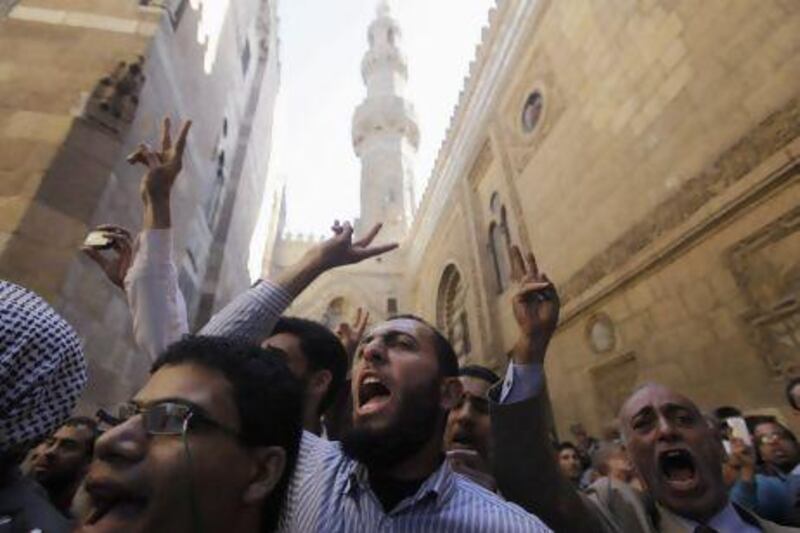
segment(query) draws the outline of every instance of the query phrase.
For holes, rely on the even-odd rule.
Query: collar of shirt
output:
[[[433,498],[437,509],[441,508],[451,497],[455,482],[455,474],[452,470],[448,461],[444,460],[438,469],[427,478],[413,496],[400,502],[389,514],[393,515]],[[351,461],[346,483],[343,488],[343,493],[352,498],[358,498],[362,493],[372,492],[369,484],[367,467],[355,461]],[[377,502],[377,497],[372,493],[371,495]]]
[[[752,532],[756,533],[760,531],[758,527],[753,525],[739,514],[731,502],[727,502],[729,503],[716,515],[709,521],[705,525],[719,532],[725,532],[734,531],[744,533],[748,533]],[[682,517],[662,507],[661,512],[669,513],[681,523],[685,524],[689,531],[694,531],[696,527],[700,526],[700,523],[690,519]]]

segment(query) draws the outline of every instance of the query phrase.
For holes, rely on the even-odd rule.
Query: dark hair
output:
[[[488,368],[480,365],[467,365],[459,369],[459,376],[472,377],[472,378],[481,379],[492,385],[501,380],[498,375]]]
[[[574,450],[579,455],[579,451],[577,447],[572,442],[568,441],[561,441],[563,442],[559,442],[556,446],[556,451],[559,453],[563,451],[563,450],[570,449]]]
[[[62,425],[68,427],[85,427],[91,431],[91,439],[89,443],[88,450],[90,459],[93,455],[95,442],[100,435],[98,424],[94,419],[82,416],[76,416],[69,419]]]
[[[797,438],[793,432],[783,424],[773,417],[769,417],[765,416],[766,417],[757,420],[753,422],[752,427],[752,433],[754,433],[758,426],[766,424],[773,424],[779,427],[788,439],[793,441],[797,446],[798,442]]]
[[[792,389],[796,386],[800,384],[800,377],[795,377],[790,380],[787,384],[785,391],[788,402],[794,410],[800,411],[800,406],[798,406],[791,394]]]
[[[273,531],[277,526],[280,511],[286,497],[288,485],[293,473],[297,458],[302,430],[302,395],[300,383],[291,373],[282,357],[273,350],[264,349],[241,340],[219,337],[188,336],[168,347],[153,364],[151,372],[155,372],[163,366],[195,364],[220,372],[232,386],[234,399],[241,422],[240,436],[242,444],[249,447],[262,446],[279,446],[286,451],[286,468],[274,491],[265,501],[262,513],[262,531]]]
[[[721,406],[713,410],[714,417],[721,421],[722,421],[728,418],[738,417],[742,417],[742,412],[738,408],[731,406]]]
[[[447,338],[443,335],[433,326],[422,318],[412,314],[404,314],[394,316],[389,320],[410,319],[421,323],[432,331],[434,339],[434,346],[438,361],[440,377],[457,377],[459,374],[458,359],[456,354]]]
[[[312,370],[328,370],[331,375],[331,381],[318,409],[318,414],[322,414],[333,404],[346,378],[348,362],[348,357],[344,347],[336,335],[323,325],[314,321],[295,317],[280,317],[271,335],[283,333],[290,334],[298,337],[301,350]]]
[[[751,415],[744,417],[749,433],[754,434],[756,426],[767,423],[777,423],[777,419],[771,415]]]

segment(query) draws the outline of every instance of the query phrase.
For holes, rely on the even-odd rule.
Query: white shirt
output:
[[[133,320],[133,332],[136,343],[149,357],[152,363],[170,344],[179,340],[189,331],[188,326],[186,305],[178,284],[178,276],[172,255],[172,234],[170,229],[154,229],[141,232],[134,245],[134,260],[125,277],[124,284]]]

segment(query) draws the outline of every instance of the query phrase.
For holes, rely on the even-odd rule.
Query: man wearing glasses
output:
[[[274,530],[297,455],[301,431],[301,388],[279,355],[244,342],[212,337],[189,337],[171,346],[154,364],[150,379],[128,404],[121,406],[114,414],[116,425],[98,439],[86,482],[90,511],[79,531],[86,532],[145,531],[150,532],[258,532]]]

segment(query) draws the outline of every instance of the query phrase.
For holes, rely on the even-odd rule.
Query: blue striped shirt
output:
[[[286,505],[282,515],[280,531],[306,533],[314,532],[361,533],[367,532],[506,533],[551,532],[539,519],[453,471],[446,460],[423,483],[414,495],[402,501],[387,514],[369,486],[366,468],[343,453],[340,444],[322,439],[304,431],[295,473],[290,484]],[[231,336],[259,344],[268,336],[280,315],[291,302],[291,296],[279,286],[264,280],[239,296],[214,317],[200,332],[205,335]],[[521,384],[529,380],[527,369],[515,368],[507,378],[511,383],[516,376]],[[508,396],[507,401],[513,401],[515,392],[510,383],[502,396]]]
[[[477,532],[509,533],[518,532],[547,532],[552,531],[534,516],[453,471],[446,461],[423,483],[414,495],[402,501],[387,514],[369,486],[366,468],[343,453],[339,443],[327,441],[307,432],[303,436],[296,471],[291,483],[280,532],[390,532],[394,533],[413,532],[460,533]]]

